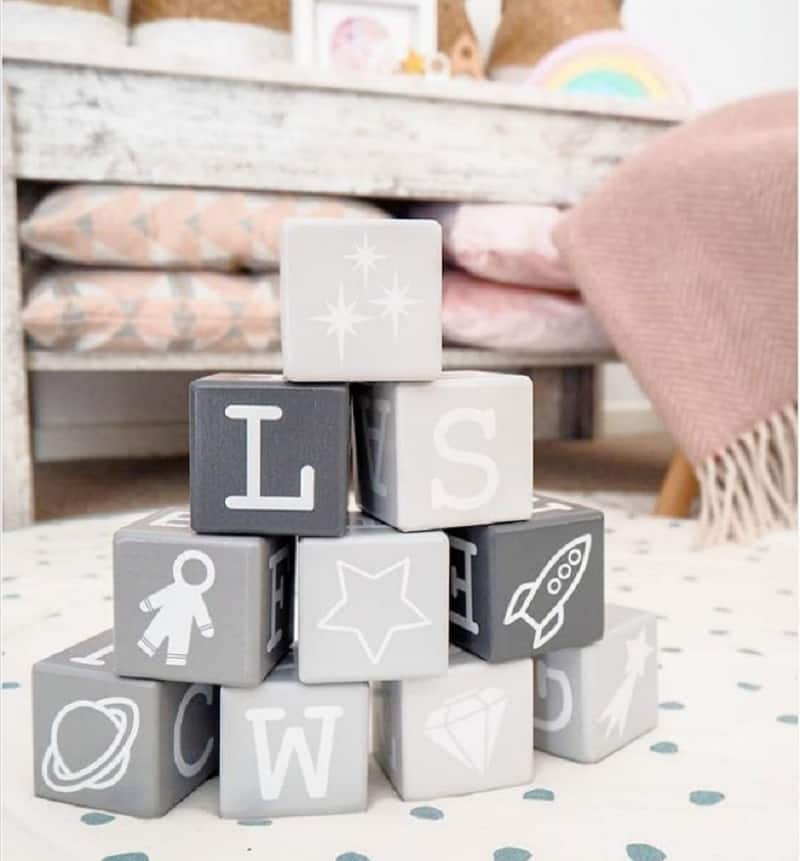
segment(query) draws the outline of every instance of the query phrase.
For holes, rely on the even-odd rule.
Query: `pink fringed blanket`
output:
[[[795,92],[758,98],[717,110],[669,133],[619,167],[602,186],[575,208],[556,228],[555,240],[587,301],[648,394],[697,473],[701,487],[701,524],[704,541],[747,540],[767,530],[794,524],[796,508],[797,387],[797,105]]]

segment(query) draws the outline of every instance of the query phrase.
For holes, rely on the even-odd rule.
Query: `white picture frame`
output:
[[[322,68],[333,73],[352,72],[378,73],[393,71],[412,50],[423,57],[431,58],[437,53],[437,0],[292,0],[292,38],[294,63],[301,66]]]

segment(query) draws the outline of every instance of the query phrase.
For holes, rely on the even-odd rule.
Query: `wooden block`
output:
[[[655,616],[647,612],[610,604],[606,606],[605,637],[591,646],[549,652],[535,661],[535,688],[534,703],[535,747],[550,753],[582,762],[596,762],[657,726],[658,704],[657,675],[657,637]]]
[[[541,496],[534,498],[533,514],[528,520],[448,531],[451,549],[451,641],[491,662],[537,655],[550,650],[589,644],[603,637],[604,576],[604,529],[602,512],[579,505]]]
[[[382,220],[303,219],[288,221],[283,230],[281,245],[281,331],[284,371],[288,380],[308,381],[432,380],[441,374],[441,230],[437,222],[422,220]]]
[[[345,531],[349,474],[350,415],[349,394],[347,385],[292,385],[278,376],[265,374],[218,374],[193,381],[190,390],[190,453],[191,525],[197,532],[261,535],[340,535]]]
[[[347,533],[341,538],[303,538],[297,544],[298,625],[298,668],[300,681],[307,683],[380,680],[435,675],[446,672],[448,661],[448,540],[442,531],[403,534],[363,515],[352,515]]]
[[[447,373],[432,383],[382,383],[354,386],[354,411],[360,499],[364,511],[399,529],[409,531],[527,519],[531,512],[532,474],[532,383],[527,376],[465,371]]]
[[[294,541],[290,539],[196,534],[189,526],[189,510],[166,508],[119,530],[114,537],[114,575],[115,671],[123,676],[247,686],[258,684],[291,646],[293,634]]]
[[[376,757],[403,800],[413,800],[468,793],[529,782],[533,774],[532,661],[528,659],[500,664],[486,663],[456,648],[451,648],[449,672],[441,676],[379,683],[375,689],[375,719],[373,736],[376,747]]]
[[[113,644],[111,629],[33,665],[34,783],[36,796],[141,817],[161,816],[217,770],[219,690],[211,685],[125,679],[116,677],[109,667]]]
[[[249,689],[223,688],[221,698],[220,812],[223,817],[246,818],[349,812],[366,809],[367,795],[369,688],[366,684],[303,685],[299,681],[291,652],[260,686]]]

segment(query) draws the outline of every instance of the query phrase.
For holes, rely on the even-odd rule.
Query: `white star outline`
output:
[[[356,244],[353,252],[344,255],[345,260],[352,260],[355,268],[361,270],[363,288],[366,289],[367,285],[368,273],[376,267],[377,262],[386,259],[385,255],[378,254],[375,246],[370,245],[368,235],[364,231],[361,245]]]
[[[354,325],[369,321],[371,318],[355,313],[354,309],[358,300],[355,300],[349,304],[344,301],[344,287],[340,283],[339,288],[337,304],[326,302],[328,314],[316,316],[310,319],[316,322],[320,322],[328,324],[326,335],[336,334],[337,338],[340,363],[344,360],[345,335],[349,334],[358,336]]]
[[[408,316],[408,307],[415,305],[423,304],[422,300],[408,297],[408,287],[400,284],[399,276],[395,272],[392,287],[383,289],[384,297],[370,300],[372,304],[384,307],[380,317],[389,316],[392,321],[393,333],[396,340],[399,336],[399,319],[401,315]]]
[[[336,564],[341,596],[337,602],[318,623],[318,629],[333,632],[346,632],[355,634],[359,642],[373,665],[377,665],[383,657],[395,633],[412,630],[431,625],[431,620],[407,597],[408,581],[410,570],[410,559],[407,557],[373,574],[339,559]],[[330,620],[349,602],[345,571],[372,581],[378,580],[399,568],[402,570],[402,583],[400,593],[401,600],[407,607],[419,616],[418,621],[388,627],[377,653],[373,651],[360,628],[350,625],[341,625],[331,624]]]

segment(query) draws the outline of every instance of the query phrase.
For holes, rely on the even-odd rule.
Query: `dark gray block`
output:
[[[36,796],[143,817],[161,816],[217,770],[219,746],[219,689],[210,685],[117,678],[111,671],[112,634],[110,630],[36,663],[32,671],[34,783]]]
[[[541,496],[534,498],[534,512],[530,520],[448,530],[451,547],[451,641],[490,661],[505,661],[572,646],[584,646],[603,637],[604,565],[604,529],[601,511]]]
[[[347,385],[294,385],[273,374],[219,374],[193,381],[190,390],[190,453],[191,525],[197,532],[233,534],[339,536],[345,531],[349,473],[350,417],[349,394]]]
[[[291,646],[293,634],[294,539],[197,534],[188,527],[189,511],[184,509],[164,509],[117,531],[114,542],[115,671],[121,675],[249,687],[258,684]]]

